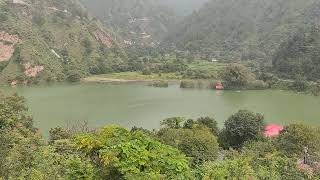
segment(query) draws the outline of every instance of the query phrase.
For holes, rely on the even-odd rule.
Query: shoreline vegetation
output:
[[[186,79],[181,76],[174,73],[163,73],[157,74],[143,75],[142,72],[120,72],[122,73],[117,73],[98,75],[91,76],[83,79],[81,82],[88,83],[138,83],[147,83],[147,85],[155,87],[169,87],[169,85],[173,83],[178,84],[181,88],[196,89],[215,89],[215,85],[219,82],[223,82],[222,80],[214,79]],[[260,80],[251,80],[242,86],[225,86],[225,90],[258,90],[277,89],[282,90],[293,91],[297,93],[309,94],[313,95],[318,96],[320,88],[319,83],[315,82],[310,82],[303,80],[285,80],[273,78],[272,80],[268,80],[264,81]],[[226,82],[222,84],[227,84]]]

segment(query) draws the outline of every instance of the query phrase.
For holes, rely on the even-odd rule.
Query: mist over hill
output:
[[[202,7],[205,3],[209,1],[210,0],[159,0],[159,3],[165,5],[169,7],[175,11],[177,15],[182,16],[188,15],[192,13],[193,11],[197,10]]]
[[[147,47],[154,46],[158,45],[162,38],[167,34],[169,27],[175,23],[175,19],[176,17],[174,12],[168,8],[158,3],[157,0],[82,0],[83,3],[88,10],[90,14],[102,21],[104,24],[113,29],[113,31],[120,35],[121,41],[123,45],[128,47],[133,46],[138,46]]]

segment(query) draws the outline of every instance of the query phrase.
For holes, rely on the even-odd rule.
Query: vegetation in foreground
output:
[[[2,96],[0,100],[0,179],[134,179],[202,179],[206,180],[213,179],[284,179],[288,180],[305,179],[320,179],[319,161],[320,155],[320,131],[318,127],[311,127],[301,124],[290,124],[278,136],[271,138],[266,138],[263,134],[265,124],[263,115],[254,113],[246,110],[241,110],[227,119],[223,129],[219,129],[215,120],[209,117],[204,117],[197,119],[187,119],[180,117],[167,118],[161,122],[162,129],[151,131],[135,127],[130,130],[117,126],[108,125],[100,129],[91,130],[85,126],[81,128],[63,128],[57,127],[50,130],[50,137],[48,141],[44,140],[33,125],[32,118],[28,114],[23,98],[16,95],[6,97]],[[305,164],[301,161],[305,157]]]

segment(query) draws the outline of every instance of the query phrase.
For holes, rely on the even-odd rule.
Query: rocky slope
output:
[[[62,81],[67,79],[76,80],[91,73],[102,73],[110,71],[117,71],[121,68],[126,68],[127,57],[116,41],[115,35],[110,31],[104,28],[101,23],[90,18],[82,6],[75,1],[71,0],[0,0],[0,81],[11,83],[33,83],[41,81]]]
[[[90,13],[91,14],[96,17],[109,27],[113,28],[113,31],[120,35],[119,40],[124,46],[129,47],[135,46],[136,47],[153,47],[157,46],[165,35],[167,34],[169,27],[175,23],[175,16],[174,12],[163,6],[156,0],[81,0]]]

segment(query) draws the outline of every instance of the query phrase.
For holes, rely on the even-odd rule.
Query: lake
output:
[[[168,88],[156,88],[138,84],[113,84],[86,83],[82,84],[66,84],[44,85],[28,87],[2,88],[4,92],[17,92],[26,98],[30,113],[34,118],[35,124],[46,136],[50,128],[58,126],[64,126],[68,123],[76,123],[79,121],[88,121],[91,127],[98,127],[109,124],[118,124],[127,127],[136,126],[151,129],[160,127],[160,121],[168,117],[181,116],[189,118],[195,118],[203,116],[211,116],[216,118],[220,126],[223,126],[223,122],[231,115],[241,109],[246,109],[264,114],[267,122],[281,124],[286,124],[296,122],[303,122],[313,125],[319,124],[320,110],[320,97],[316,97],[277,90],[245,91],[223,91],[191,89],[180,89],[177,85],[173,85]]]

